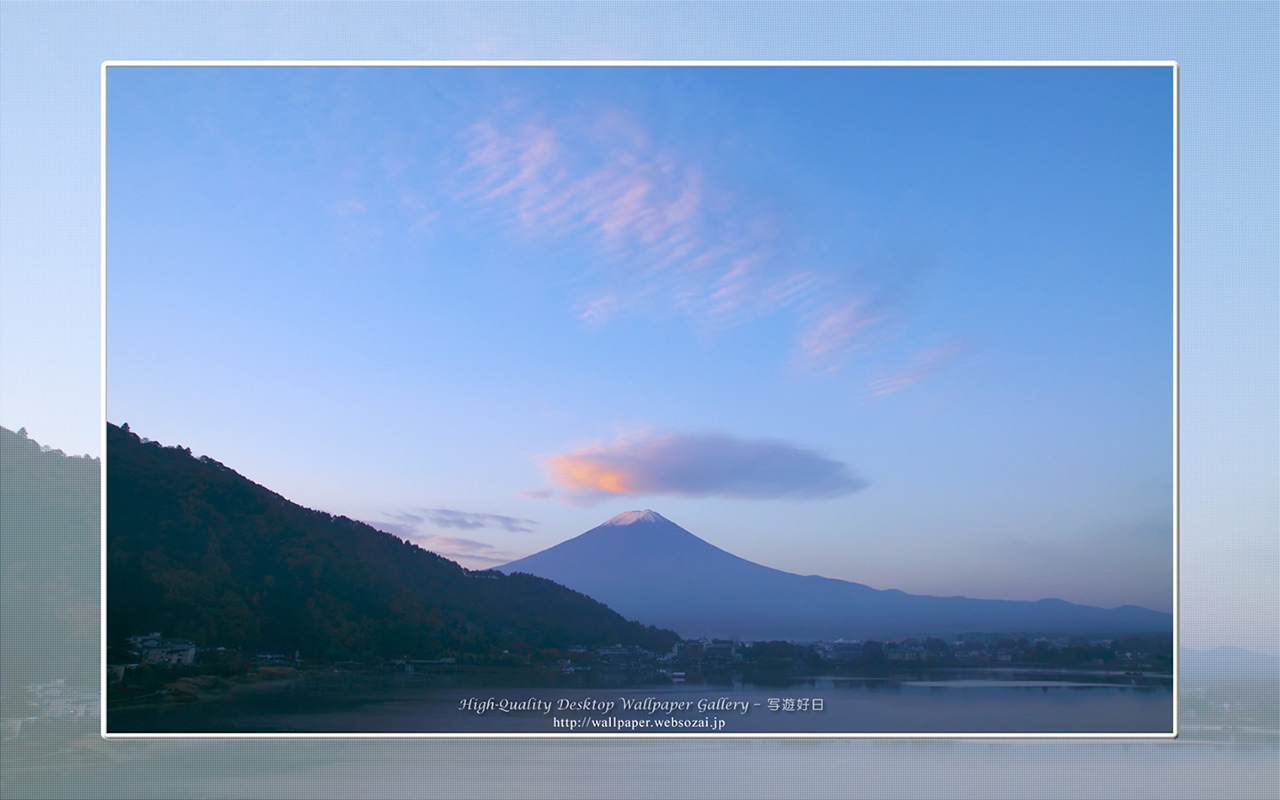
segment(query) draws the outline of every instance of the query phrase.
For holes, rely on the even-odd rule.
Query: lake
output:
[[[738,681],[721,684],[557,686],[526,687],[477,683],[456,675],[365,673],[313,675],[286,682],[242,687],[204,701],[108,711],[110,733],[235,733],[436,734],[440,733],[665,734],[921,734],[1024,734],[1151,734],[1172,732],[1173,684],[1167,677],[1131,678],[1084,673],[968,672],[957,670],[891,677],[813,677],[767,686]]]

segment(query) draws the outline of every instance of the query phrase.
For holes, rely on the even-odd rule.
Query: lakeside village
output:
[[[574,647],[525,653],[502,651],[483,656],[461,654],[428,659],[379,657],[372,654],[346,660],[305,658],[299,653],[247,653],[227,647],[199,647],[189,639],[167,637],[158,632],[130,637],[126,663],[108,664],[108,703],[113,706],[195,701],[239,685],[343,672],[449,674],[465,679],[527,682],[531,685],[636,685],[677,683],[723,685],[741,682],[777,686],[810,677],[835,675],[889,679],[899,674],[916,675],[928,671],[1028,669],[1090,673],[1135,684],[1167,683],[1172,672],[1172,641],[1169,635],[1142,635],[1107,638],[987,635],[971,634],[948,641],[935,637],[890,641],[746,642],[734,639],[680,640],[670,652],[658,653],[635,646]]]

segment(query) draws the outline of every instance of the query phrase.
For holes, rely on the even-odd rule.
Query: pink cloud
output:
[[[811,272],[803,272],[786,276],[776,281],[764,288],[762,294],[767,304],[774,307],[786,306],[801,303],[817,291],[819,282],[816,275]]]
[[[778,256],[791,250],[783,239],[788,226],[770,210],[767,199],[731,191],[731,182],[671,147],[629,115],[614,109],[552,123],[482,120],[464,131],[465,160],[456,174],[460,204],[496,217],[511,235],[578,245],[595,256],[572,310],[585,325],[601,326],[623,313],[646,309],[679,309],[694,327],[713,334],[781,311],[796,315],[798,324],[794,363],[805,369],[828,374],[843,370],[875,325],[885,319],[884,305],[868,300],[868,289],[847,284],[849,270],[825,269],[821,264],[796,270]]]
[[[519,197],[531,191],[538,192],[545,184],[541,173],[554,163],[560,153],[554,130],[536,125],[524,125],[512,132],[505,133],[489,122],[480,122],[467,129],[463,135],[467,158],[458,173],[465,178],[464,198],[494,200],[509,195]]]
[[[599,325],[604,323],[618,310],[622,303],[615,295],[605,295],[590,300],[580,306],[578,314],[579,318],[592,325]]]
[[[798,345],[797,361],[803,367],[817,371],[831,373],[838,371],[846,365],[852,354],[862,343],[862,338],[870,327],[881,320],[881,316],[871,313],[865,299],[859,298],[834,306],[829,306],[822,315],[801,338]]]
[[[515,144],[518,149],[515,159],[516,170],[515,174],[507,176],[503,182],[489,190],[486,196],[488,200],[513,192],[527,194],[540,192],[547,187],[541,173],[554,162],[557,156],[557,146],[554,133],[547,129],[531,127],[521,133]]]
[[[616,238],[639,226],[640,221],[645,217],[654,215],[648,200],[653,188],[652,184],[644,178],[633,177],[629,186],[625,187],[617,198],[605,207],[605,212],[599,222],[600,231],[608,238]]]
[[[647,300],[657,293],[665,294],[673,306],[678,291],[680,304],[698,315],[735,308],[742,302],[727,295],[747,287],[726,286],[725,274],[742,274],[747,261],[759,261],[759,253],[769,250],[768,233],[749,224],[717,228],[708,217],[706,170],[654,145],[652,136],[633,120],[617,111],[605,112],[595,124],[552,127],[525,124],[502,127],[488,120],[469,127],[464,136],[465,162],[458,172],[461,201],[502,212],[515,233],[542,238],[588,237],[612,269],[602,277],[606,286],[595,295],[611,297],[613,307]],[[583,318],[599,323],[604,317],[594,310]]]
[[[751,254],[735,258],[724,272],[716,278],[705,314],[706,325],[716,329],[724,329],[768,314],[789,304],[794,297],[789,298],[772,293],[761,286],[762,280],[768,280],[767,257],[761,254]]]
[[[509,145],[503,142],[495,126],[485,120],[473,125],[464,132],[464,142],[467,152],[467,159],[460,169],[464,172],[474,169],[478,169],[486,174],[486,179],[491,180],[494,173],[501,169],[509,151]]]
[[[919,351],[911,357],[906,367],[892,375],[876,380],[873,384],[870,392],[872,396],[885,396],[902,391],[934,376],[943,370],[961,353],[967,349],[966,345],[955,342]]]

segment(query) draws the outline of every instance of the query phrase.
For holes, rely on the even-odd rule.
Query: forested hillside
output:
[[[466,570],[457,564],[361,522],[300,507],[209,457],[194,458],[188,449],[145,441],[125,427],[108,426],[107,454],[107,603],[109,644],[118,645],[129,635],[152,631],[193,638],[200,645],[247,648],[322,658],[471,655],[532,654],[552,648],[620,642],[668,650],[676,634],[627,621],[593,599],[538,577]]]

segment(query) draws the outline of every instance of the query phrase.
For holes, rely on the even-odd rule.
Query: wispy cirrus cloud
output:
[[[531,526],[539,524],[534,520],[489,513],[470,512],[445,508],[423,508],[412,512],[400,512],[387,514],[394,523],[416,527],[427,524],[440,528],[453,528],[465,530],[493,527],[497,527],[509,532],[532,532]]]
[[[911,356],[907,364],[897,372],[872,382],[870,396],[884,396],[898,393],[937,375],[951,364],[955,358],[968,349],[968,345],[958,342],[952,342],[919,351]]]
[[[646,136],[625,137],[621,140],[599,141],[570,129],[526,123],[501,130],[494,122],[482,121],[468,128],[462,140],[468,157],[459,172],[464,188],[460,196],[473,202],[501,201],[510,222],[525,233],[557,237],[581,232],[592,236],[601,248],[618,254],[625,250],[654,263],[681,255],[698,237],[697,223],[702,203],[702,174],[698,168],[675,161],[670,154],[652,152]]]
[[[509,532],[532,532],[531,525],[537,525],[538,521],[496,514],[467,512],[451,509],[435,508],[423,510],[427,520],[438,526],[465,529],[471,529],[489,527],[500,527]]]
[[[580,298],[576,311],[585,322],[600,325],[616,314],[647,305],[685,308],[695,319],[717,322],[769,312],[798,299],[799,282],[791,281],[791,294],[765,291],[791,277],[768,257],[775,249],[775,228],[766,209],[755,207],[710,180],[706,168],[681,155],[675,148],[663,147],[637,121],[617,111],[605,111],[593,118],[556,125],[485,120],[468,127],[461,139],[465,157],[455,176],[461,202],[497,212],[512,233],[548,239],[584,238],[609,267]]]
[[[543,464],[549,479],[563,491],[563,498],[574,504],[587,505],[618,495],[662,495],[772,499],[814,499],[847,495],[868,485],[845,464],[806,448],[776,439],[741,439],[721,434],[694,434],[667,432],[642,432],[605,444],[595,444],[547,459]]]
[[[757,186],[746,189],[713,164],[701,161],[622,111],[597,109],[550,122],[530,116],[505,117],[502,110],[463,129],[458,139],[463,156],[451,169],[456,204],[497,220],[507,234],[568,246],[591,255],[574,281],[578,294],[572,310],[585,325],[598,328],[620,315],[678,310],[700,331],[714,333],[777,314],[786,314],[794,326],[793,367],[825,376],[841,372],[872,344],[883,339],[884,323],[900,320],[899,290],[921,271],[910,256],[892,253],[856,270],[848,264],[796,263],[793,255],[800,249],[788,234],[798,229]]]
[[[516,493],[517,495],[532,499],[548,499],[555,496],[554,490],[546,489],[538,489],[536,490],[518,490]]]
[[[800,338],[797,344],[795,360],[801,367],[818,372],[833,373],[838,371],[846,365],[871,329],[884,319],[883,315],[872,310],[865,298],[856,298],[837,304],[831,304],[824,308]]]
[[[341,216],[351,216],[361,214],[366,210],[365,204],[358,200],[350,199],[339,202],[336,206],[336,213]]]
[[[529,533],[537,521],[497,514],[470,512],[440,508],[425,508],[413,511],[389,513],[384,515],[387,519],[366,521],[373,527],[406,539],[422,547],[473,569],[483,569],[509,562],[525,555],[500,549],[491,544],[474,539],[442,535],[432,531],[444,528],[472,530],[486,528],[499,528],[507,532]]]
[[[425,549],[452,560],[469,569],[487,569],[516,560],[528,554],[502,550],[487,543],[469,539],[426,534],[407,538]]]

